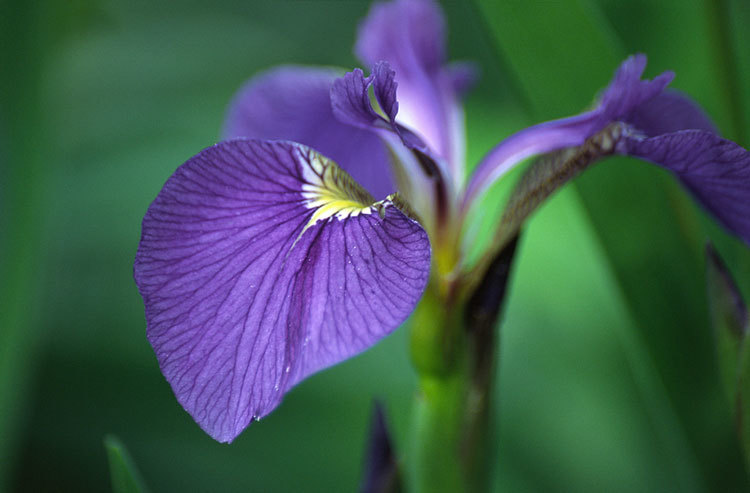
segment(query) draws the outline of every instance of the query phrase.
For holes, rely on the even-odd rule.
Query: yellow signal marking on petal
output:
[[[300,235],[316,223],[335,217],[340,220],[364,214],[370,214],[377,210],[374,199],[344,171],[332,161],[314,151],[310,150],[300,155],[304,182],[302,186],[302,195],[305,207],[315,210]]]

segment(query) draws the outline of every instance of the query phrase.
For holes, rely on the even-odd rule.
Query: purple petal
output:
[[[291,66],[285,66],[272,69],[253,78],[239,91],[230,105],[223,133],[225,138],[244,137],[268,140],[288,140],[304,144],[317,150],[335,161],[376,197],[382,198],[395,191],[386,148],[378,138],[370,133],[342,123],[334,117],[331,107],[330,92],[333,83],[342,73],[332,69]]]
[[[719,135],[715,126],[699,106],[689,98],[676,90],[667,90],[650,100],[645,104],[636,107],[624,120],[649,137],[688,129],[703,130]]]
[[[648,138],[626,137],[621,152],[653,162],[674,172],[695,196],[724,226],[750,244],[750,153],[739,145],[703,130],[684,130]]]
[[[385,60],[392,64],[398,73],[411,78],[426,72],[434,72],[440,70],[445,61],[445,25],[442,12],[437,4],[429,0],[397,0],[390,2],[375,3],[359,28],[358,38],[355,47],[355,53],[365,64],[372,65],[379,61]]]
[[[646,64],[646,55],[634,55],[625,60],[618,69],[595,109],[575,116],[542,123],[523,130],[502,141],[485,156],[479,164],[468,186],[463,203],[465,211],[478,195],[522,160],[534,155],[546,153],[564,148],[582,145],[587,139],[600,131],[612,122],[627,117],[637,108],[661,93],[674,76],[671,72],[666,72],[651,80],[641,80],[641,76]]]
[[[388,426],[386,420],[385,411],[382,404],[376,401],[373,409],[366,448],[363,476],[360,493],[381,493],[401,491],[402,489],[399,467],[396,459]]]
[[[398,85],[395,81],[395,73],[387,62],[380,62],[374,65],[372,76],[374,80],[373,88],[375,97],[381,109],[387,116],[389,122],[393,127],[397,129],[395,121],[399,105],[397,99],[397,89]]]
[[[425,286],[430,270],[430,245],[426,234],[417,222],[402,214],[389,199],[370,206],[371,197],[330,161],[305,146],[287,142],[263,142],[243,139],[223,142],[201,152],[182,165],[167,182],[144,217],[142,235],[135,263],[135,278],[146,307],[147,333],[163,372],[181,404],[207,433],[221,442],[232,441],[252,420],[265,416],[279,404],[285,392],[308,375],[361,352],[398,327],[413,310]]]
[[[355,52],[364,63],[371,66],[382,60],[388,61],[396,72],[399,86],[399,107],[398,122],[417,133],[432,151],[444,160],[449,169],[445,172],[456,182],[462,181],[464,172],[463,123],[463,113],[456,88],[456,73],[444,67],[445,57],[445,27],[442,13],[436,3],[428,0],[397,0],[392,2],[374,4],[365,20],[360,27]]]
[[[379,136],[387,144],[393,155],[392,163],[395,167],[399,190],[422,219],[422,224],[430,230],[435,221],[436,205],[440,200],[437,196],[452,197],[456,194],[456,184],[444,176],[445,166],[441,166],[442,161],[427,148],[420,138],[404,127],[396,123],[395,119],[399,106],[396,95],[398,85],[394,79],[394,73],[387,62],[379,62],[373,69],[373,73],[367,78],[360,69],[356,69],[335,81],[331,90],[331,103],[334,114],[340,121],[359,128],[368,130]],[[376,111],[373,107],[369,92],[371,86],[381,112]]]
[[[330,94],[331,104],[334,116],[341,122],[366,130],[374,131],[382,137],[386,137],[382,130],[391,131],[399,137],[408,148],[416,148],[428,152],[425,144],[414,134],[407,129],[396,124],[396,116],[398,112],[399,105],[396,94],[398,85],[395,81],[395,73],[387,62],[379,62],[374,66],[372,75],[365,77],[361,69],[357,68],[334,81]],[[385,116],[378,114],[372,106],[368,90],[372,86],[377,103]]]
[[[674,78],[674,73],[670,71],[665,72],[651,80],[640,80],[647,63],[647,57],[642,54],[637,54],[627,58],[618,68],[613,79],[601,97],[598,107],[594,112],[599,112],[599,118],[595,125],[596,129],[592,131],[591,135],[599,131],[612,121],[624,118],[635,108],[660,94]]]
[[[377,86],[373,88],[378,103],[385,114],[385,118],[377,113],[372,105],[368,90],[376,81],[376,73],[366,77],[361,69],[357,68],[334,81],[330,91],[330,100],[333,114],[340,122],[366,130],[379,129],[389,129],[397,133],[397,128],[392,124],[398,109],[398,103],[396,99],[396,90],[397,86],[392,76],[388,79],[387,73],[380,70],[376,72],[382,76],[377,79]],[[387,78],[382,78],[385,73]]]

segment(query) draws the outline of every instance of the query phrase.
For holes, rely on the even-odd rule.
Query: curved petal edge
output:
[[[627,136],[618,148],[619,152],[653,162],[675,173],[678,177],[704,207],[709,211],[728,229],[750,244],[750,153],[737,144],[704,130],[684,130],[653,137],[644,138],[636,136]]]

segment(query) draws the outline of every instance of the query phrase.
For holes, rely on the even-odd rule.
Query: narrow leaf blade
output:
[[[738,396],[738,384],[740,357],[747,329],[747,309],[736,285],[725,265],[713,246],[709,244],[706,249],[707,265],[707,289],[710,308],[711,320],[716,340],[718,361],[723,384],[731,403],[734,405]]]
[[[112,435],[107,435],[104,440],[104,445],[107,453],[110,469],[112,489],[113,493],[144,493],[147,491],[135,466],[127,450],[120,440]]]

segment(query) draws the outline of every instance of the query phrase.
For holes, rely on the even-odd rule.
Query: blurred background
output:
[[[152,1],[80,0],[0,3],[0,387],[0,491],[108,491],[110,482],[102,437],[111,432],[125,443],[151,491],[352,491],[358,486],[367,425],[374,397],[385,402],[397,447],[407,450],[415,379],[408,360],[406,326],[365,354],[312,377],[292,391],[275,413],[248,428],[232,445],[218,444],[202,432],[175,400],[145,337],[143,306],[132,278],[132,265],[146,208],[178,164],[217,140],[226,106],[236,89],[255,72],[277,64],[321,64],[351,68],[359,65],[352,52],[357,25],[369,9],[368,1]],[[667,174],[650,165],[622,158],[603,162],[563,189],[534,216],[522,240],[501,329],[494,486],[497,491],[747,491],[748,485],[728,403],[719,385],[705,295],[703,247],[708,237],[715,241],[746,295],[750,294],[750,257],[747,248],[712,224]],[[482,78],[466,102],[469,161],[472,166],[494,143],[533,122],[575,113],[589,105],[625,55],[640,51],[649,55],[648,77],[674,69],[674,87],[690,93],[714,119],[724,135],[747,147],[750,118],[750,4],[743,0],[634,0],[486,1],[443,1],[449,28],[450,59],[476,61]],[[509,181],[497,187],[477,220],[488,232],[508,191]]]

